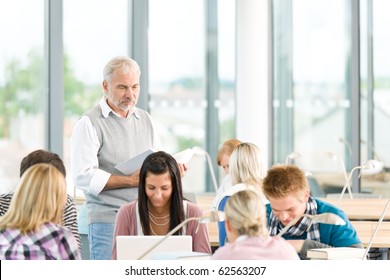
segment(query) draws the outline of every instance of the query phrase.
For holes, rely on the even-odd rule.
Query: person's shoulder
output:
[[[183,202],[184,203],[182,204],[187,203],[188,210],[189,209],[194,209],[198,210],[199,209],[200,211],[200,207],[196,204],[188,200],[184,200]]]
[[[212,255],[211,258],[211,260],[225,260],[229,259],[230,253],[230,243],[228,243],[223,246],[218,248]]]
[[[329,212],[337,215],[344,219],[345,222],[349,221],[349,220],[345,212],[340,208],[334,205],[327,202],[321,200],[317,198],[315,198],[315,200],[317,204],[317,210],[318,214]]]
[[[137,200],[130,202],[123,205],[119,208],[118,213],[122,213],[120,214],[127,213],[131,213],[136,211],[137,201]]]
[[[265,204],[265,205],[267,213],[268,215],[272,210],[271,205],[272,204],[269,203]]]
[[[336,213],[341,211],[341,209],[334,205],[330,203],[317,198],[314,198],[315,202],[316,200],[318,210],[320,213],[325,212],[331,212]]]
[[[147,111],[137,107],[134,109],[134,113],[138,118],[143,119],[152,119],[151,115]]]
[[[62,243],[63,244],[65,243],[72,244],[71,247],[78,248],[78,243],[76,238],[70,229],[64,226],[52,223],[53,222],[49,222],[44,224],[43,224],[41,228],[41,232],[37,234],[37,238],[41,239],[42,240],[49,240],[49,238],[51,238],[57,240],[58,244]]]
[[[230,174],[227,174],[222,180],[220,186],[225,192],[228,188],[232,187],[232,180]]]
[[[0,216],[3,216],[8,210],[10,206],[13,195],[13,192],[9,192],[11,193],[7,193],[0,195]]]
[[[102,108],[100,104],[96,104],[96,105],[92,107],[85,112],[81,115],[81,119],[83,117],[87,117],[91,118],[98,117],[103,115],[102,110]]]
[[[14,193],[12,192],[8,192],[10,193],[4,193],[0,195],[0,201],[10,201],[12,198]]]
[[[66,205],[75,205],[75,203],[73,197],[71,195],[67,194],[67,198]]]
[[[196,204],[186,200],[182,202],[187,204],[187,212],[189,217],[198,216],[200,216],[202,213],[202,209]]]
[[[65,235],[63,236],[73,235],[71,231],[67,227],[51,222],[47,222],[41,225],[41,231],[44,235],[45,234],[48,232],[52,233],[56,232],[57,234],[55,235]]]
[[[77,208],[75,203],[72,197],[68,193],[67,195],[67,200],[65,204],[64,211],[64,216],[68,216],[70,212],[71,213],[75,213],[77,212]]]
[[[294,248],[287,240],[281,237],[277,236],[271,236],[269,237],[272,241],[272,246],[275,250],[276,251],[274,252],[279,251],[281,255],[279,257],[282,259],[286,259],[299,260],[299,257]]]

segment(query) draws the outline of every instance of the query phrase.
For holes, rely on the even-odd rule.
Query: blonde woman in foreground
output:
[[[21,260],[57,260],[80,259],[80,254],[77,242],[71,231],[64,227],[60,226],[63,212],[67,197],[66,194],[66,185],[64,176],[57,168],[50,164],[41,163],[32,166],[22,176],[12,200],[9,209],[4,216],[0,217],[0,259]]]
[[[294,248],[286,241],[283,238],[270,236],[267,229],[266,210],[260,194],[252,190],[243,190],[232,195],[228,200],[225,207],[226,223],[226,230],[229,243],[222,247],[216,250],[212,257],[215,260],[300,260]]]

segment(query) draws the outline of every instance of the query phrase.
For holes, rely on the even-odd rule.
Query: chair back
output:
[[[218,223],[218,228],[219,242],[219,246],[224,246],[226,241],[227,236],[226,231],[225,225],[225,221],[221,221],[219,222]],[[224,196],[220,201],[217,207],[218,210],[220,211],[224,211],[224,210],[226,203],[230,196]]]

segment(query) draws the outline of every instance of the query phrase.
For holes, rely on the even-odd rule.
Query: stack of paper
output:
[[[156,151],[156,150],[151,149],[146,150],[146,151],[115,166],[115,168],[122,172],[122,173],[126,175],[130,175],[132,174],[141,168],[142,164],[146,157]],[[183,164],[187,164],[194,154],[193,150],[190,148],[187,149],[182,151],[173,155],[172,155],[176,160],[178,163]]]
[[[117,165],[114,167],[126,175],[130,175],[141,168],[142,164],[146,157],[156,151],[152,149],[149,149],[144,152]]]

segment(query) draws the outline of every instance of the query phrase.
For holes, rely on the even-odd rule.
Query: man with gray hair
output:
[[[103,71],[104,80],[102,84],[103,96],[98,105],[85,113],[79,120],[74,127],[71,139],[71,159],[72,173],[75,186],[85,193],[87,212],[88,236],[90,244],[90,259],[111,259],[112,251],[114,223],[118,209],[124,204],[138,198],[138,185],[139,181],[138,172],[130,175],[126,175],[117,170],[114,166],[149,149],[161,149],[161,142],[150,114],[136,106],[140,92],[140,77],[141,73],[139,65],[131,58],[124,56],[119,56],[112,59],[108,62]]]

